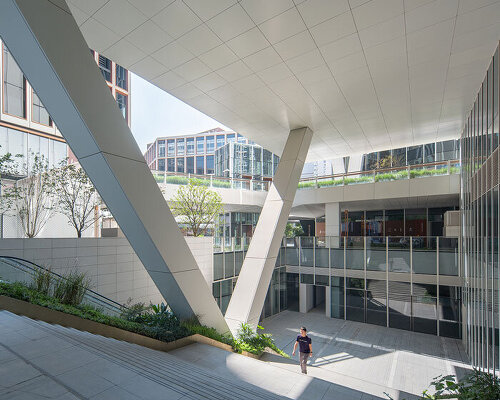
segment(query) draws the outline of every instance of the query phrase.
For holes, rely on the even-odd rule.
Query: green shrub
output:
[[[131,304],[132,299],[130,297],[125,306],[120,313],[120,317],[126,320],[130,321],[134,321],[144,314],[149,311],[151,307],[144,304],[146,303],[141,303]]]
[[[471,373],[467,375],[459,382],[455,375],[439,376],[435,378],[430,385],[433,389],[432,395],[428,389],[423,391],[421,399],[424,400],[450,399],[469,400],[496,400],[500,399],[500,378],[493,374],[475,369]],[[393,399],[389,394],[384,393],[389,399]]]
[[[75,306],[80,304],[83,300],[85,294],[91,285],[91,280],[87,278],[86,274],[75,271],[71,271],[70,273],[56,280],[54,285],[53,294],[54,298],[58,299],[61,303]]]
[[[52,287],[53,279],[53,274],[51,270],[42,268],[36,268],[33,277],[32,288],[46,295],[50,295]]]
[[[241,324],[240,330],[238,331],[238,335],[235,341],[236,347],[240,349],[257,355],[262,353],[268,347],[282,356],[288,358],[289,356],[276,346],[273,339],[271,334],[260,334],[252,329],[249,324]],[[260,326],[256,326],[258,330],[263,330],[264,328]]]
[[[184,185],[188,184],[188,179],[187,177],[179,176],[167,176],[165,181],[167,182],[165,183],[178,184]]]
[[[231,188],[231,183],[230,181],[216,180],[212,180],[212,185],[213,187],[226,188]]]

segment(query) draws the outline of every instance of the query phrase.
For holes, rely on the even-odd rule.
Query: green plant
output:
[[[50,295],[52,285],[53,281],[53,275],[50,269],[38,268],[34,270],[33,281],[31,285],[37,291],[46,295]]]
[[[199,236],[204,235],[209,227],[217,216],[222,213],[224,209],[221,196],[217,193],[203,186],[197,186],[195,180],[191,179],[188,185],[183,187],[179,187],[176,193],[171,200],[171,208],[174,215],[179,218],[179,222],[185,224],[194,236]]]
[[[91,285],[91,280],[87,278],[86,274],[75,271],[71,271],[70,273],[56,280],[53,291],[54,298],[58,299],[61,303],[75,306],[80,304],[83,300],[85,294]]]
[[[236,346],[242,350],[244,350],[254,354],[261,354],[267,348],[269,348],[281,355],[285,357],[290,357],[275,345],[273,338],[271,334],[261,334],[253,330],[249,324],[242,323],[236,339]],[[258,330],[263,330],[264,328],[260,326],[256,326]]]
[[[477,369],[473,369],[472,373],[468,374],[459,382],[454,375],[440,376],[434,378],[430,385],[433,389],[431,394],[429,389],[424,390],[420,399],[424,400],[450,399],[469,400],[496,400],[500,399],[500,378],[493,374],[481,371]],[[389,399],[394,400],[391,396],[384,392]]]
[[[139,317],[146,313],[150,310],[150,306],[146,306],[145,303],[140,302],[140,303],[131,304],[132,300],[133,299],[129,298],[126,303],[120,314],[120,317],[126,320],[131,321],[135,321]]]
[[[303,235],[304,231],[301,225],[300,224],[288,222],[286,225],[285,229],[285,233],[284,233],[286,237],[290,238]]]

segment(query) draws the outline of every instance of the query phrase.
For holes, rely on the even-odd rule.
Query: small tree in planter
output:
[[[66,165],[65,160],[59,167],[53,171],[53,187],[58,201],[56,206],[56,210],[68,218],[68,222],[76,231],[77,237],[81,237],[83,232],[96,222],[95,209],[99,204],[99,198],[96,190],[86,173],[81,167],[74,164]]]
[[[28,163],[24,163],[20,174],[26,177],[15,182],[12,186],[4,188],[2,196],[2,208],[18,216],[20,220],[24,235],[29,238],[36,237],[40,232],[54,212],[54,207],[53,184],[51,172],[48,168],[48,163],[44,156],[35,154],[31,154]]]
[[[202,236],[206,234],[208,228],[219,214],[223,213],[223,208],[222,199],[220,195],[204,186],[198,186],[191,179],[187,186],[180,186],[170,203],[174,216],[179,217],[178,221],[186,225],[189,231],[195,236]]]

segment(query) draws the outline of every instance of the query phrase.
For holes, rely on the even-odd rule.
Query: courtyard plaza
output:
[[[289,359],[267,354],[259,360],[224,351],[208,345],[194,344],[166,353],[80,331],[29,319],[4,311],[0,311],[0,400],[41,399],[148,399],[250,399],[365,400],[386,399],[384,391],[397,400],[415,399],[435,376],[449,374],[463,375],[468,366],[461,342],[457,340],[328,318],[314,311],[308,314],[286,311],[262,321],[266,332],[272,333],[279,347],[290,354],[300,325],[306,325],[313,344],[313,354],[308,367],[308,375],[301,375],[297,357]]]

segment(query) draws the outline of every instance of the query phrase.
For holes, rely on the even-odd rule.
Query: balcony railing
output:
[[[298,185],[298,189],[305,189],[329,187],[344,186],[356,184],[412,179],[431,176],[447,175],[460,173],[460,160],[450,160],[447,161],[419,164],[408,166],[396,167],[336,174],[326,176],[302,178]],[[203,175],[158,171],[152,170],[153,175],[159,184],[171,184],[186,185],[191,178],[195,184],[206,186],[212,188],[225,188],[258,191],[268,191],[272,180],[260,180],[245,178],[238,178],[216,177],[213,175]]]
[[[459,276],[458,238],[440,237],[417,237],[405,236],[399,237],[387,236],[371,237],[305,237],[283,238],[282,245],[276,262],[276,266],[300,267],[300,273],[309,276],[312,281],[302,283],[315,283],[315,275],[329,275],[328,270],[338,270],[333,273],[338,275],[339,269],[355,274],[367,274],[384,272],[393,274],[444,276]],[[228,238],[214,238],[214,280],[224,279],[238,275],[242,265],[245,253],[252,238]]]
[[[303,189],[342,186],[367,183],[412,179],[431,176],[458,174],[460,171],[460,160],[448,160],[450,161],[437,162],[404,166],[353,172],[318,177],[304,178],[299,181],[299,189]]]

